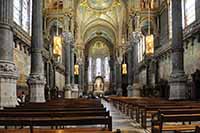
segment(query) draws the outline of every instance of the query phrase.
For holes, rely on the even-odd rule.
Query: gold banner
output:
[[[61,56],[62,54],[62,38],[59,36],[54,36],[53,41],[54,42],[53,45],[53,54],[56,56]]]
[[[74,67],[74,75],[79,75],[79,65],[75,64]]]
[[[122,74],[125,75],[127,74],[127,64],[123,63],[125,64],[122,64]]]
[[[151,33],[151,35],[147,35],[146,38],[146,54],[149,55],[153,54],[154,52],[154,37]]]

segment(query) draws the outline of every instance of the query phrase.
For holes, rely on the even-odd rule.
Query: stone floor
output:
[[[115,130],[119,129],[123,132],[121,133],[150,133],[150,129],[146,130],[145,130],[135,121],[131,119],[127,116],[123,114],[112,105],[109,103],[103,100],[102,99],[102,103],[107,109],[108,110],[109,110],[112,117],[113,127],[113,131],[117,131]]]

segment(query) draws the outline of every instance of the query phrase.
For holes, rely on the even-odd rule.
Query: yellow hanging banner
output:
[[[127,74],[127,64],[123,63],[125,64],[122,64],[122,74],[125,75]]]
[[[154,52],[154,38],[153,34],[149,34],[151,35],[147,35],[146,38],[146,54],[148,55],[152,55]]]
[[[74,66],[74,75],[79,75],[79,66],[80,65],[76,64]]]
[[[54,56],[58,57],[62,55],[62,38],[59,36],[54,36],[53,41],[53,52]]]

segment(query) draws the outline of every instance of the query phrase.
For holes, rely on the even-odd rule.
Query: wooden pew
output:
[[[160,133],[163,131],[180,131],[195,130],[196,125],[197,126],[200,126],[200,124],[190,124],[190,122],[196,122],[200,121],[200,115],[199,110],[195,110],[192,112],[193,111],[189,109],[187,112],[187,109],[183,110],[183,109],[178,110],[180,111],[174,110],[168,111],[166,110],[162,112],[163,111],[159,111],[157,114],[156,118],[152,119],[152,132],[155,133],[159,132]],[[174,123],[178,123],[177,122],[183,123],[184,122],[189,122],[189,124],[174,124]],[[165,123],[173,123],[173,124],[174,125],[165,125]]]
[[[195,133],[200,133],[200,127],[198,126],[196,126],[195,131]]]
[[[33,129],[33,133],[112,133],[112,131],[103,130],[100,128],[70,128],[68,129]],[[30,130],[28,129],[0,129],[0,133],[30,133]]]
[[[30,129],[31,133],[33,132],[33,127],[36,126],[55,126],[76,125],[74,126],[81,125],[105,125],[105,129],[112,131],[112,119],[108,112],[102,105],[99,100],[95,100],[75,99],[69,99],[71,100],[52,101],[45,104],[43,103],[40,104],[30,103],[22,107],[14,108],[5,108],[4,110],[0,110],[0,125],[7,127],[8,126],[30,126]]]

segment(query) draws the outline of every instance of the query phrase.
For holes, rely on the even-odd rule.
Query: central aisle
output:
[[[102,99],[101,101],[104,106],[105,108],[106,106],[106,109],[110,111],[110,116],[111,114],[112,118],[113,131],[117,131],[115,130],[119,129],[124,133],[147,133],[147,131],[146,131],[142,128],[140,126],[137,122],[131,119],[127,116],[123,114],[113,106],[113,105],[106,101]]]

